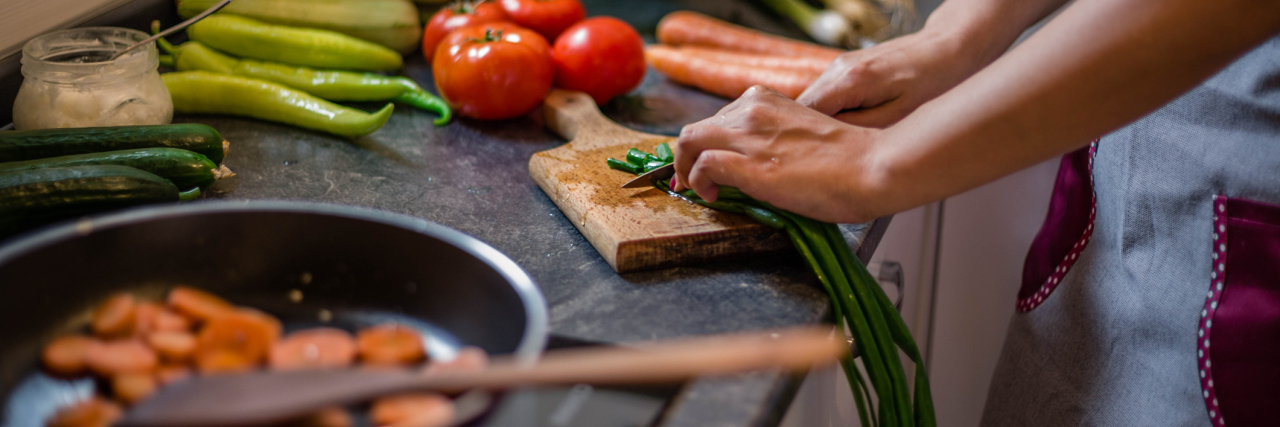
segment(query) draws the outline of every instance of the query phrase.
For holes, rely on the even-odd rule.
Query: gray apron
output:
[[[1153,113],[1064,158],[1047,221],[1029,253],[1014,316],[990,388],[982,425],[1005,426],[1208,426],[1280,426],[1280,205],[1280,36],[1264,43],[1195,89]]]

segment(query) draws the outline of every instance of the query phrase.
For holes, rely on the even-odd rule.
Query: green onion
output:
[[[834,11],[828,10],[819,10],[800,0],[760,0],[779,14],[792,20],[807,34],[820,43],[836,46],[851,47],[858,47],[858,37],[849,21],[842,15]]]
[[[618,159],[608,158],[607,161],[607,165],[612,169],[618,170],[634,174],[638,174],[642,173],[640,166],[637,166],[630,163],[617,160]]]
[[[861,363],[867,374],[866,382],[851,354],[839,361],[852,390],[860,421],[863,426],[911,426],[934,427],[936,423],[927,375],[921,355],[902,318],[876,281],[856,257],[835,224],[821,222],[794,214],[753,199],[736,188],[721,186],[717,202],[707,202],[690,190],[679,192],[671,191],[668,180],[657,180],[654,185],[661,190],[694,203],[727,212],[742,213],[769,227],[784,230],[829,295],[838,328],[851,334],[858,345]],[[628,153],[628,159],[645,159],[644,171],[670,163],[670,149],[664,145],[659,146],[657,157],[632,148]],[[905,353],[915,366],[914,396],[907,381],[899,351]],[[639,174],[639,166],[610,158],[607,163],[612,168]]]

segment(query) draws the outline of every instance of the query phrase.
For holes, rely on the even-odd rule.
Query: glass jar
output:
[[[106,60],[115,53],[149,37],[141,31],[111,27],[87,27],[52,32],[33,39],[24,46],[21,62],[24,79],[14,104],[13,115],[15,127],[20,130],[54,128],[170,124],[173,112],[172,99],[158,72],[158,53],[154,43],[134,49],[114,60]]]

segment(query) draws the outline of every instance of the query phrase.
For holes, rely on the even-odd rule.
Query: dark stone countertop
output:
[[[215,184],[205,196],[212,199],[289,199],[360,205],[421,217],[472,234],[513,258],[540,286],[549,306],[551,334],[574,340],[615,343],[816,323],[828,319],[828,299],[798,256],[784,253],[739,260],[620,275],[614,272],[528,176],[527,162],[532,154],[566,142],[544,128],[538,114],[499,123],[460,119],[445,127],[433,127],[432,114],[399,106],[386,126],[372,135],[352,140],[268,122],[222,116],[178,115],[174,122],[204,122],[219,130],[232,146],[225,163],[239,175]],[[782,372],[763,372],[734,377],[698,380],[686,385],[668,406],[659,423],[666,426],[773,425],[783,416],[800,378]],[[607,117],[646,132],[673,135],[685,124],[711,116],[728,101],[671,83],[651,70],[640,89],[603,107]],[[677,1],[627,2],[584,1],[591,15],[614,15],[632,23],[650,41],[658,19],[674,9],[692,9],[771,32],[797,36],[796,30],[778,23],[751,3],[736,1],[711,2]],[[888,220],[877,221],[874,226],[843,226],[847,239],[860,246],[859,257],[867,260],[877,240]],[[417,53],[408,57],[405,73],[427,88],[434,88],[429,67]],[[372,103],[357,105],[370,111],[380,106]]]

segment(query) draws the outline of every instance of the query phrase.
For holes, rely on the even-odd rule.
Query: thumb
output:
[[[718,198],[719,185],[739,187],[748,173],[750,167],[748,158],[740,153],[721,150],[709,150],[701,152],[688,175],[687,185],[706,201],[713,202]]]

